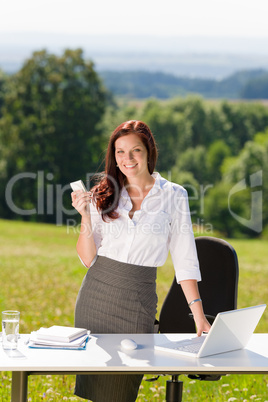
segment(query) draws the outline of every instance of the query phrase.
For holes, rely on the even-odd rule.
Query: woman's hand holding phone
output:
[[[71,194],[72,202],[72,206],[84,217],[90,216],[90,212],[89,203],[91,202],[92,198],[92,193],[87,191],[87,190],[84,184],[81,180],[78,181],[70,183],[70,185],[73,190]]]

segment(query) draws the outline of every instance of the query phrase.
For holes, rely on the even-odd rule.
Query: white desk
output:
[[[21,336],[18,350],[12,358],[0,347],[0,371],[12,371],[12,402],[27,402],[27,383],[28,375],[37,374],[58,374],[97,373],[101,374],[116,373],[172,374],[268,374],[268,334],[254,334],[251,339],[246,349],[212,356],[199,359],[186,357],[180,357],[154,350],[154,344],[160,344],[166,342],[167,338],[177,340],[193,336],[193,334],[188,335],[182,334],[171,335],[157,334],[138,334],[128,335],[120,334],[106,335],[96,335],[87,343],[87,349],[83,351],[36,349],[30,349],[24,343],[26,335]],[[139,346],[136,350],[129,352],[123,352],[119,344],[123,338],[133,338]]]

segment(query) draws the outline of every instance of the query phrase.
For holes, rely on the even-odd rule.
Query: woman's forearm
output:
[[[201,299],[200,298],[200,293],[199,295],[198,285],[196,280],[185,280],[180,282],[180,283],[188,304],[194,301],[194,303],[189,306],[193,314],[194,318],[197,328],[197,333],[199,337],[204,330],[204,332],[208,332],[210,328],[210,325],[206,319],[204,313],[203,308],[202,301],[195,301],[195,300]]]
[[[96,255],[96,251],[97,252],[92,229],[91,219],[90,215],[86,217],[82,216],[80,232],[76,248],[79,256],[83,262],[89,268],[91,264]]]
[[[185,280],[180,282],[180,283],[188,304],[195,300],[201,299],[200,298],[200,296],[198,288],[197,281],[195,280]],[[190,306],[190,308],[195,317],[196,314],[204,314],[203,309],[202,302],[197,301]]]
[[[90,209],[90,205],[92,198],[92,193],[79,190],[71,193],[72,203],[73,207],[80,213],[81,217],[81,225],[80,232],[76,248],[79,256],[86,267],[90,267],[91,264],[96,255],[96,247],[93,234],[92,226]]]

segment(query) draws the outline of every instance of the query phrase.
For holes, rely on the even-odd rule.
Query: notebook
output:
[[[255,329],[266,307],[266,304],[240,309],[223,312],[218,314],[215,319],[208,334],[180,341],[168,341],[167,343],[160,345],[155,345],[155,350],[176,354],[194,357],[202,357],[227,352],[244,348],[247,344]]]
[[[88,335],[81,336],[81,337],[70,342],[61,342],[45,340],[40,340],[36,338],[36,333],[32,332],[29,339],[25,343],[26,345],[27,343],[29,348],[48,349],[56,349],[77,350],[82,350],[86,349],[86,346],[89,339]]]
[[[87,335],[87,329],[81,328],[62,326],[54,325],[48,328],[41,328],[34,334],[36,334],[36,338],[40,340],[45,340],[63,342],[70,342],[82,336]]]

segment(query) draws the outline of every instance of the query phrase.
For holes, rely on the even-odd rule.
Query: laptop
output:
[[[256,306],[223,312],[218,314],[215,319],[208,334],[180,341],[173,341],[171,340],[164,344],[154,346],[156,350],[181,355],[199,358],[211,355],[242,349],[246,346],[256,327],[266,307],[266,304]]]

